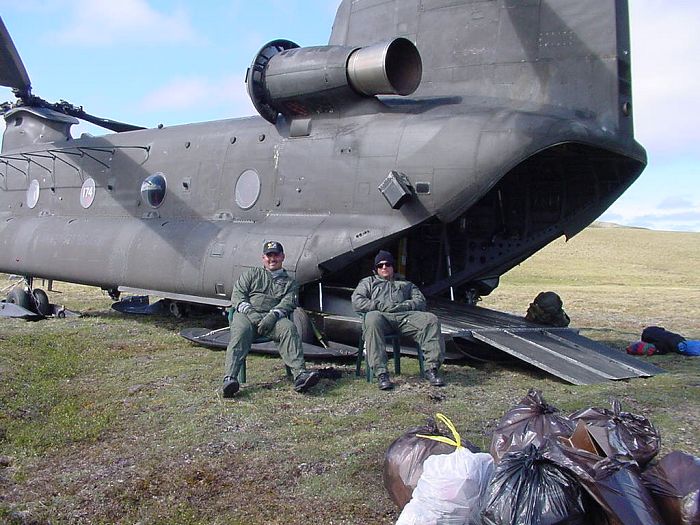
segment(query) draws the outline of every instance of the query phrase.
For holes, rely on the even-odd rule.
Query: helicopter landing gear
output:
[[[114,301],[119,301],[121,294],[121,292],[115,287],[111,288],[107,289],[103,288],[107,293],[110,298]]]
[[[49,316],[53,314],[53,308],[45,291],[39,288],[31,289],[32,279],[26,279],[24,284],[16,286],[8,293],[6,302],[20,307],[32,313],[38,314],[44,317]]]
[[[472,306],[476,306],[478,302],[482,300],[481,296],[475,288],[469,288],[465,293],[465,303]]]
[[[29,291],[25,287],[21,286],[17,286],[11,290],[8,294],[6,303],[14,304],[23,308],[27,310],[34,311],[33,306],[33,300],[32,296]]]
[[[168,307],[171,314],[178,319],[181,319],[188,316],[189,310],[188,305],[185,303],[177,301],[170,301]]]
[[[52,307],[49,300],[48,296],[44,290],[37,288],[32,291],[32,297],[34,305],[36,312],[43,316],[48,316],[52,314]]]

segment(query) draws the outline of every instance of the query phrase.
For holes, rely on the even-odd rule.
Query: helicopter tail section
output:
[[[415,97],[435,97],[460,94],[467,103],[471,97],[476,105],[488,104],[488,100],[507,100],[509,106],[521,101],[523,110],[552,111],[564,110],[578,118],[591,119],[606,133],[633,138],[632,118],[629,31],[627,0],[344,0],[338,10],[330,41],[332,45],[361,46],[399,36],[415,41],[423,62],[423,79]]]

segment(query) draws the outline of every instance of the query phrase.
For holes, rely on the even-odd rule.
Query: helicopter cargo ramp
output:
[[[499,350],[575,385],[583,385],[603,382],[607,380],[618,380],[656,375],[665,372],[661,368],[580,335],[575,328],[548,327],[528,322],[524,318],[477,306],[470,306],[439,299],[430,301],[429,310],[435,313],[441,321],[443,334],[457,341],[461,339],[467,342],[484,344]]]

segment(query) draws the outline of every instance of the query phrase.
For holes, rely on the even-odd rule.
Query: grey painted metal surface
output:
[[[5,116],[7,123],[0,155],[0,271],[98,286],[115,292],[120,289],[148,290],[163,297],[219,304],[227,302],[234,281],[246,268],[258,265],[261,242],[270,238],[284,243],[287,267],[306,288],[325,286],[353,287],[366,273],[373,253],[380,247],[395,251],[401,262],[399,269],[429,296],[468,300],[497,286],[498,277],[562,234],[570,238],[600,215],[642,173],[647,155],[633,137],[627,0],[342,0],[328,46],[303,49],[280,39],[262,47],[248,73],[249,90],[261,116],[147,130],[92,116],[67,104],[50,104],[32,94],[28,75],[4,25],[0,33],[0,82],[15,89],[19,101]],[[118,132],[98,137],[71,137],[73,117],[84,118]],[[320,70],[333,68],[334,87],[326,90]],[[369,94],[390,91],[408,96]]]
[[[576,329],[547,327],[528,322],[524,318],[475,306],[459,305],[443,300],[433,300],[429,308],[437,314],[441,321],[444,333],[456,340],[478,341],[498,349],[571,383],[579,385],[637,377],[644,377],[663,373],[664,370],[641,359],[613,349],[580,335]]]
[[[653,375],[649,373],[642,373],[634,368],[628,367],[616,360],[606,359],[585,345],[575,347],[557,339],[545,329],[534,331],[500,329],[496,330],[476,330],[472,332],[472,337],[518,358],[573,384],[582,385],[610,380]]]

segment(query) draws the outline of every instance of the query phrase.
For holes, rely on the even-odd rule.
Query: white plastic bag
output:
[[[437,436],[426,436],[427,439],[447,440],[457,447],[454,453],[430,456],[423,464],[423,472],[413,493],[412,499],[404,508],[396,525],[465,525],[480,511],[480,502],[494,471],[494,464],[492,456],[486,453],[474,453],[461,446],[460,438],[453,425],[443,414],[436,414],[452,431],[455,441]]]

